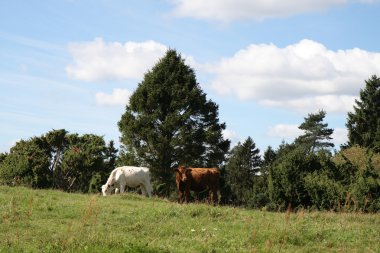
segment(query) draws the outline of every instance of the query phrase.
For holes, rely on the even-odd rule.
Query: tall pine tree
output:
[[[348,145],[350,146],[357,145],[368,148],[372,149],[376,152],[380,152],[380,79],[375,75],[365,82],[366,84],[364,89],[361,89],[359,96],[359,100],[355,101],[354,111],[348,113],[348,117],[346,125],[348,129],[348,138],[349,140]]]
[[[304,130],[305,133],[299,137],[295,141],[296,145],[300,145],[305,149],[307,153],[312,153],[318,150],[323,149],[330,148],[334,147],[334,144],[330,142],[334,129],[327,128],[328,124],[322,122],[326,115],[325,111],[322,110],[317,113],[313,114],[309,114],[305,119],[305,120],[299,127],[299,129]]]
[[[173,174],[173,168],[179,164],[194,166],[219,166],[224,160],[230,144],[229,140],[225,140],[222,135],[222,130],[226,129],[224,123],[219,123],[218,112],[218,107],[212,100],[207,100],[206,95],[201,89],[196,80],[194,72],[184,61],[180,55],[174,50],[168,50],[165,55],[145,76],[130,99],[130,104],[126,106],[126,110],[118,124],[121,134],[121,142],[126,146],[126,152],[133,153],[142,164],[150,167],[153,179],[162,188],[157,190],[167,194],[174,185]]]

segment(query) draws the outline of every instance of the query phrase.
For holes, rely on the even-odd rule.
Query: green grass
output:
[[[319,212],[275,213],[228,207],[212,206],[201,204],[181,205],[157,198],[150,199],[133,194],[104,197],[97,195],[71,194],[52,190],[33,190],[21,187],[10,187],[0,186],[0,252],[380,252],[380,214],[341,213]]]

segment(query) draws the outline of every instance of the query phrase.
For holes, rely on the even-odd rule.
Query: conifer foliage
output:
[[[163,58],[149,71],[145,75],[143,80],[139,85],[130,99],[130,103],[126,106],[126,110],[118,124],[121,134],[121,140],[127,151],[137,156],[142,165],[149,166],[154,180],[162,188],[157,190],[163,193],[169,193],[169,189],[174,186],[174,174],[172,169],[179,164],[195,166],[218,166],[224,161],[225,155],[229,148],[230,141],[223,139],[222,132],[225,128],[225,123],[219,123],[218,112],[218,107],[212,100],[207,100],[206,95],[200,88],[193,70],[185,63],[183,58],[174,50],[168,50]]]
[[[380,153],[380,79],[375,75],[365,82],[366,84],[364,89],[361,89],[359,96],[359,100],[355,101],[354,111],[348,113],[348,117],[346,125],[348,129],[349,146],[357,145],[368,148]]]
[[[334,147],[334,144],[329,141],[333,139],[331,136],[335,130],[328,128],[328,124],[323,122],[326,115],[325,111],[322,110],[317,113],[313,114],[313,113],[308,115],[303,123],[299,127],[299,129],[304,130],[305,133],[296,139],[296,143],[304,147],[307,153],[313,153],[316,151],[323,149],[330,148]]]

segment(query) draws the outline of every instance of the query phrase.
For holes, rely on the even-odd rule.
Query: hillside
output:
[[[72,194],[50,190],[33,190],[21,187],[10,187],[0,186],[0,252],[377,252],[380,247],[380,214],[361,214],[320,212],[274,213],[263,211],[255,211],[229,207],[211,206],[200,204],[180,205],[156,198],[149,199],[133,194],[105,197],[97,195]]]

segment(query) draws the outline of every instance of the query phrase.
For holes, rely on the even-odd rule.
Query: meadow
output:
[[[34,190],[22,187],[14,187],[0,186],[0,252],[380,252],[380,214],[319,212],[303,210],[280,213],[221,206],[212,206],[204,204],[192,204],[182,205],[158,198],[149,199],[132,193],[106,197],[94,194],[77,194],[51,190]]]

